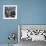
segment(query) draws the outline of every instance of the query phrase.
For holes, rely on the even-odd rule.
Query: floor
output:
[[[8,46],[8,44],[0,44],[0,46]],[[12,46],[18,46],[18,44],[13,44],[15,45],[9,45]]]

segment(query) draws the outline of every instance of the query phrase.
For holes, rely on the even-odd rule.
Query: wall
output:
[[[46,0],[23,0],[22,4],[23,2],[23,9],[22,10],[24,11],[22,11],[21,24],[46,24]]]
[[[46,24],[46,0],[0,0],[0,44],[5,44],[6,43],[7,45],[8,41],[7,37],[9,33],[9,32],[18,32],[17,28],[17,24]],[[7,5],[5,4],[13,4],[11,5],[16,4],[17,4],[18,8],[17,9],[17,16],[18,16],[17,20],[4,20],[3,17],[3,5]],[[17,44],[17,39],[16,42]],[[18,33],[16,33],[16,34],[17,34]]]
[[[0,0],[0,44],[7,44],[10,41],[8,40],[8,35],[10,32],[16,32],[16,35],[18,35],[17,24],[18,24],[19,20],[20,17],[18,16],[18,19],[17,20],[6,20],[6,19],[3,19],[3,5],[8,5],[8,4],[15,5],[16,4],[17,5],[17,1],[16,0]],[[18,43],[18,40],[17,40],[18,38],[17,37],[15,42]],[[20,15],[19,13],[18,13]],[[18,12],[19,12],[19,11]]]

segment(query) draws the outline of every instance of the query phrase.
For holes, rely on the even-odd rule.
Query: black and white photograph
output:
[[[17,5],[3,5],[3,19],[17,19]]]
[[[38,42],[40,46],[40,42],[41,44],[45,42],[46,42],[46,25],[35,25],[25,24],[21,24],[19,25],[18,26],[18,37],[19,39],[18,40],[20,44],[20,46],[29,46],[33,45],[34,46],[35,43],[37,46]]]

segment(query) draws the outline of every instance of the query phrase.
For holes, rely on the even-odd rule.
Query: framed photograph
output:
[[[3,5],[3,19],[17,19],[17,5]]]

